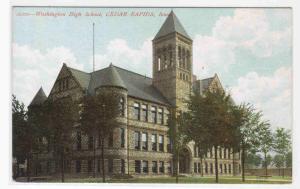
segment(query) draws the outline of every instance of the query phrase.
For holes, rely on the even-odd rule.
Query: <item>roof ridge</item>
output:
[[[152,79],[152,78],[146,75],[143,75],[139,73],[133,72],[135,71],[128,70],[124,68],[119,67],[114,65],[116,68],[129,72],[140,76],[143,77],[150,79]]]
[[[87,72],[71,67],[67,66],[69,69],[73,69],[73,70],[81,72],[86,74],[90,74],[91,73]]]

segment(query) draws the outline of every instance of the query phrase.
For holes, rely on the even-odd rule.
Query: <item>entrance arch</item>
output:
[[[190,165],[191,161],[191,152],[186,148],[184,148],[179,154],[179,173],[190,173],[191,169]]]

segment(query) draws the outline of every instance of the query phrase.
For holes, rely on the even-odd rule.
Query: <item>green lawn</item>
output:
[[[283,177],[277,177],[275,176],[271,178],[265,179],[258,179],[254,176],[247,176],[246,178],[246,182],[242,182],[240,177],[220,177],[219,179],[219,183],[222,184],[276,184],[287,184],[291,183],[291,177],[281,178]],[[158,177],[154,178],[143,178],[121,179],[107,179],[108,184],[109,183],[175,183],[175,178],[173,177]],[[214,184],[215,182],[215,178],[213,177],[179,177],[179,183],[190,184],[207,184],[209,183]],[[102,178],[86,178],[82,179],[76,178],[78,179],[72,178],[74,179],[66,179],[66,182],[70,182],[97,183],[101,183],[102,182]]]

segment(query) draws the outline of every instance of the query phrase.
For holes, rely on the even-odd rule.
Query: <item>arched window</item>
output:
[[[120,102],[120,112],[121,116],[124,116],[125,114],[125,102],[124,97],[121,97]]]
[[[178,46],[178,57],[179,67],[181,67],[181,48],[182,47]]]
[[[158,71],[162,70],[161,69],[161,61],[160,57],[158,57],[157,68]]]
[[[182,52],[182,67],[185,68],[186,68],[186,63],[185,59],[186,59],[185,49],[183,47]]]

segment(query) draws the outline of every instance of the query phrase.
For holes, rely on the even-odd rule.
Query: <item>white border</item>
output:
[[[101,1],[95,0],[91,0],[88,2],[77,0],[33,0],[29,1],[19,0],[15,0],[9,3],[8,0],[1,0],[0,7],[0,19],[1,27],[0,44],[1,64],[1,71],[0,75],[1,79],[0,116],[1,120],[0,129],[1,152],[0,161],[0,188],[62,188],[91,187],[112,188],[110,187],[138,188],[142,187],[149,188],[157,187],[162,188],[172,187],[177,188],[181,187],[188,188],[265,188],[300,188],[299,170],[300,166],[300,153],[297,149],[299,145],[299,138],[297,133],[300,133],[299,124],[299,99],[299,77],[299,44],[300,40],[299,35],[300,32],[299,25],[300,8],[298,0],[210,0],[164,0],[163,2],[156,0],[105,0]],[[293,102],[293,140],[293,183],[288,185],[237,185],[230,184],[226,185],[206,184],[199,185],[195,184],[178,185],[172,184],[96,184],[22,184],[12,182],[10,171],[11,171],[11,97],[11,67],[10,63],[11,41],[11,6],[91,6],[120,7],[124,6],[129,7],[214,7],[291,7],[293,10]]]

